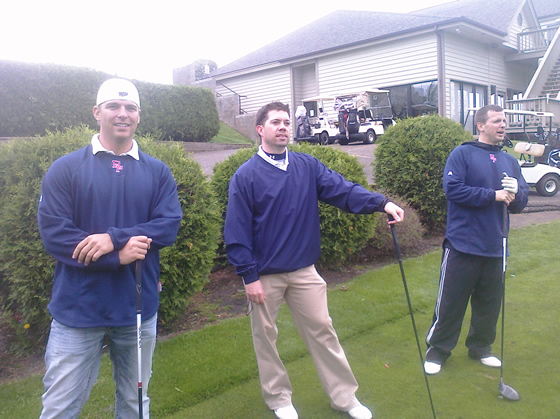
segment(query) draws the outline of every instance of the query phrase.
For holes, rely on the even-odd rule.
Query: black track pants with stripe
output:
[[[470,329],[465,343],[469,350],[469,356],[476,359],[489,355],[496,336],[496,326],[501,306],[502,284],[502,258],[478,256],[462,253],[445,246],[443,252],[438,296],[434,310],[433,323],[426,338],[428,349],[426,355],[426,360],[443,364],[451,354],[458,341],[465,312],[470,298],[471,302],[471,320]]]

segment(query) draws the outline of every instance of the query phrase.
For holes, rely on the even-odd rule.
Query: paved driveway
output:
[[[343,146],[337,143],[330,146],[348,153],[357,157],[358,161],[362,164],[369,183],[373,183],[373,173],[371,165],[374,159],[374,152],[377,145],[373,144],[353,143]],[[194,152],[192,157],[200,163],[204,173],[208,176],[212,175],[214,164],[224,160],[230,155],[235,153],[237,149],[229,149],[225,150],[216,150],[208,152]],[[539,195],[534,191],[530,192],[528,207],[523,211],[527,212],[560,211],[560,193],[553,197],[544,197]]]

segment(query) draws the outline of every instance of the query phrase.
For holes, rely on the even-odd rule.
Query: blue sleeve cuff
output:
[[[249,284],[258,280],[259,280],[259,276],[258,272],[254,271],[252,272],[246,273],[242,276],[244,284]]]

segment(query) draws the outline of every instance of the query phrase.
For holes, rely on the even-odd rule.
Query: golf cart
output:
[[[522,142],[518,142],[515,146],[514,150],[521,154],[519,161],[521,168],[521,172],[527,183],[531,187],[535,187],[538,194],[544,196],[554,196],[558,192],[560,185],[560,169],[546,163],[547,146],[540,144]],[[531,156],[535,156],[534,160]]]
[[[361,141],[366,144],[372,144],[376,141],[377,137],[383,134],[388,127],[395,124],[389,93],[389,90],[374,89],[355,93],[349,93],[340,95],[335,98],[334,110],[338,112],[338,120],[339,134],[335,137],[342,146],[354,141]]]
[[[555,196],[560,187],[560,169],[556,167],[550,160],[550,154],[554,151],[552,141],[542,144],[542,138],[528,133],[526,128],[530,125],[529,121],[543,122],[548,118],[548,135],[542,136],[545,138],[558,140],[558,133],[552,133],[552,120],[554,116],[551,112],[543,112],[503,109],[508,119],[508,128],[506,128],[506,136],[502,143],[506,147],[513,147],[513,143],[509,138],[508,130],[512,123],[516,128],[521,127],[522,131],[516,130],[516,138],[527,139],[516,144],[514,150],[521,155],[518,161],[521,167],[522,174],[528,185],[535,188],[538,194],[544,196]],[[472,117],[472,123],[473,135],[477,137],[474,122],[474,115],[477,109],[469,109],[466,120],[465,126],[469,127],[469,121]]]
[[[339,133],[338,126],[338,119],[332,115],[330,117],[325,111],[324,102],[334,101],[334,97],[319,96],[301,100],[308,112],[309,118],[313,131],[313,135],[316,139],[317,143],[325,145],[335,143],[336,135]]]

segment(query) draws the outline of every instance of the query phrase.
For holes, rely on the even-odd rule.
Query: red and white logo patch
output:
[[[116,160],[112,160],[112,168],[115,169],[116,173],[120,173],[124,168],[120,161]]]

